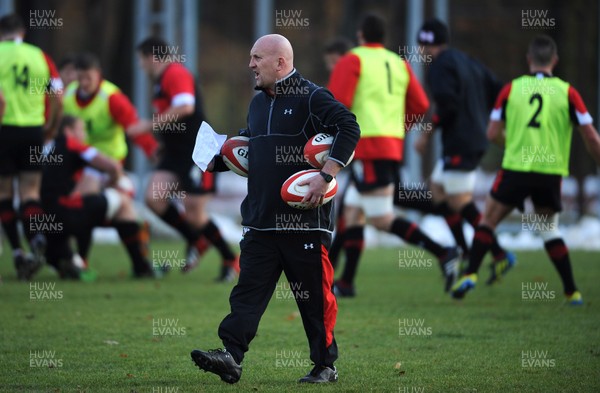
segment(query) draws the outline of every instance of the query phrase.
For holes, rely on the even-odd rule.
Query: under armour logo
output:
[[[314,249],[314,244],[312,243],[306,243],[305,245],[304,243],[304,248],[305,250],[310,249]]]
[[[284,109],[284,115],[289,115],[287,114],[291,115],[292,113],[292,109]]]

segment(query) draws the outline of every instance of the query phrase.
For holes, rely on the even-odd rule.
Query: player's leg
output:
[[[539,224],[539,233],[543,240],[545,249],[548,255],[560,276],[563,286],[563,290],[568,302],[572,305],[579,305],[583,303],[582,297],[576,286],[572,270],[569,252],[568,248],[563,239],[558,226],[559,220],[559,212],[563,209],[560,198],[561,192],[561,179],[559,176],[538,175],[541,180],[536,183],[543,183],[544,187],[537,187],[531,195],[537,217],[535,222]]]
[[[22,149],[17,148],[21,145],[20,138],[21,130],[5,125],[0,132],[0,220],[15,257],[24,255],[18,230],[18,221],[19,217],[13,203],[14,199],[14,192],[13,183],[18,172],[19,154],[29,154]]]
[[[153,277],[154,275],[150,262],[148,260],[148,250],[147,239],[145,232],[144,223],[140,221],[134,207],[132,199],[128,195],[111,188],[107,188],[101,196],[90,197],[89,204],[101,204],[100,199],[106,200],[106,205],[104,217],[117,231],[121,241],[125,247],[132,263],[134,277]],[[87,197],[84,197],[84,206],[86,203]],[[99,216],[96,220],[100,220],[103,218]]]
[[[238,281],[232,291],[229,299],[231,311],[223,320],[219,326],[218,333],[226,349],[213,351],[194,350],[191,354],[193,360],[199,368],[219,375],[221,379],[229,383],[236,383],[241,376],[242,369],[240,365],[249,346],[256,334],[260,320],[272,296],[282,271],[281,260],[277,243],[279,235],[272,235],[251,230],[246,232],[240,244],[240,265],[241,269]]]
[[[333,280],[333,269],[329,260],[327,249],[331,240],[330,235],[317,232],[309,232],[298,235],[286,236],[286,240],[279,243],[280,252],[283,256],[283,269],[300,312],[310,348],[310,358],[315,366],[312,372],[299,382],[314,382],[314,379],[326,374],[326,381],[333,382],[337,380],[337,373],[333,364],[339,355],[334,335],[334,330],[337,314],[337,302],[331,289]]]
[[[475,170],[470,170],[450,169],[443,172],[444,187],[448,196],[447,198],[448,204],[451,210],[460,214],[462,218],[470,224],[475,229],[479,225],[482,216],[473,199],[473,194],[476,178],[476,174]],[[507,270],[517,262],[514,254],[503,249],[499,244],[495,235],[494,235],[490,249],[493,259],[493,263],[499,264],[507,267]]]
[[[485,255],[490,249],[493,243],[495,235],[494,232],[496,227],[515,207],[506,205],[494,199],[493,195],[487,197],[484,215],[475,231],[473,242],[469,258],[469,264],[466,269],[462,278],[457,281],[451,289],[453,298],[461,299],[469,290],[473,289],[477,281],[477,274]]]
[[[463,260],[468,259],[468,254],[469,250],[464,235],[462,224],[463,220],[461,215],[450,208],[447,201],[448,196],[445,191],[444,187],[443,170],[443,160],[438,160],[430,178],[430,185],[434,206],[435,204],[436,213],[444,218],[455,240],[456,244],[462,251]]]
[[[343,246],[346,227],[346,222],[344,216],[344,206],[345,208],[344,200],[348,189],[352,181],[349,181],[344,188],[340,196],[336,201],[336,222],[335,233],[333,237],[332,243],[330,248],[329,257],[334,270],[337,268],[338,260],[340,252]]]
[[[19,216],[13,206],[13,176],[0,176],[0,220],[5,233],[11,247],[14,264],[17,274],[18,280],[29,280],[33,274],[41,265],[35,261],[22,248],[20,236],[18,229],[18,220]]]
[[[48,223],[49,217],[45,217],[40,201],[41,171],[29,171],[25,172],[20,172],[18,176],[20,203],[19,211],[24,233],[32,252],[36,270],[40,268],[44,262],[45,249],[47,242],[44,231],[37,228],[44,228]]]
[[[346,257],[343,271],[341,277],[335,282],[334,289],[336,296],[345,297],[352,297],[356,295],[354,285],[354,281],[362,252],[364,248],[364,233],[365,217],[360,206],[359,194],[354,185],[352,183],[345,194],[343,215],[346,228],[344,232],[342,246]]]
[[[13,176],[8,176],[0,175],[0,219],[3,229],[13,251],[22,253],[21,243],[17,224],[18,220],[18,216],[13,204]]]
[[[467,221],[475,230],[478,226],[482,216],[473,199],[473,192],[475,187],[476,177],[476,170],[444,168],[440,177],[445,190],[447,203],[450,210],[459,214],[462,229],[462,220]],[[487,283],[490,284],[496,282],[511,268],[516,264],[516,256],[511,252],[504,250],[499,244],[495,234],[493,234],[492,241],[490,248],[493,257],[492,268],[492,274]]]
[[[41,127],[26,127],[21,129],[21,135],[13,147],[14,151],[18,153],[15,164],[17,172],[19,199],[20,197],[19,215],[22,225],[24,233],[34,257],[35,269],[39,269],[43,265],[46,242],[44,231],[40,230],[49,223],[43,221],[50,218],[45,216],[41,204],[40,197],[41,181],[42,177],[43,149],[43,133]],[[38,224],[40,219],[44,222]]]
[[[470,253],[469,264],[462,278],[456,282],[451,291],[453,297],[459,299],[465,296],[466,292],[474,288],[477,281],[477,274],[486,253],[490,250],[495,238],[494,232],[497,225],[516,207],[523,211],[523,201],[529,195],[531,183],[527,186],[527,179],[523,179],[522,175],[516,172],[500,170],[498,172],[490,193],[487,198],[484,214],[479,224],[476,228]]]
[[[437,257],[440,268],[446,278],[445,291],[449,290],[458,273],[458,262],[459,254],[456,248],[443,247],[421,231],[417,224],[409,221],[404,218],[395,216],[393,212],[392,199],[391,192],[394,190],[391,184],[386,187],[380,188],[361,195],[363,203],[363,208],[367,217],[367,222],[376,228],[396,235],[409,243],[416,245],[425,249]]]
[[[177,175],[171,171],[161,170],[157,170],[152,175],[145,194],[145,201],[147,206],[160,218],[169,225],[178,231],[186,240],[190,244],[194,244],[198,238],[198,230],[188,223],[184,214],[180,212],[171,198],[173,194],[169,190],[177,189],[178,182]]]
[[[239,271],[239,261],[229,245],[223,237],[219,229],[207,212],[207,205],[216,190],[215,175],[211,173],[203,173],[192,163],[191,170],[192,174],[182,179],[181,188],[186,191],[186,196],[183,200],[186,218],[194,227],[201,229],[202,235],[212,243],[221,255],[222,261],[222,266],[220,274],[217,278],[217,281],[224,282],[232,281],[236,278]]]
[[[73,192],[84,196],[89,195],[99,195],[102,191],[104,182],[107,177],[104,173],[91,167],[84,167],[81,178],[79,179]],[[77,232],[73,234],[76,240],[78,253],[85,261],[87,261],[92,242],[93,227],[81,227]]]

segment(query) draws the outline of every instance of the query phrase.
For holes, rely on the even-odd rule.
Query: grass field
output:
[[[223,383],[216,375],[200,372],[188,357],[193,348],[209,349],[221,346],[216,333],[218,324],[228,311],[228,296],[232,285],[215,284],[218,258],[212,250],[199,268],[184,276],[176,271],[157,281],[131,281],[127,257],[120,246],[94,245],[90,264],[100,273],[96,283],[61,282],[47,267],[36,277],[34,285],[18,282],[6,250],[0,258],[0,299],[1,354],[0,391],[7,392],[311,392],[600,392],[600,253],[572,252],[575,274],[586,304],[580,307],[565,307],[559,278],[543,252],[518,252],[519,264],[500,285],[491,288],[481,285],[462,302],[455,302],[442,292],[442,281],[437,266],[416,268],[400,267],[398,249],[366,250],[357,281],[358,298],[340,300],[336,336],[339,348],[339,383],[331,386],[299,386],[295,381],[311,369],[307,342],[287,286],[279,285],[246,357],[241,381],[233,386]],[[153,250],[181,249],[182,243],[153,242]],[[486,268],[479,280],[484,281],[488,273]]]

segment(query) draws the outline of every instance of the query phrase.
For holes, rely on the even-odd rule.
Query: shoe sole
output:
[[[298,383],[316,384],[333,383],[337,383],[338,381],[337,377],[336,379],[332,380],[324,381],[313,381],[303,380],[299,380]]]
[[[206,372],[210,372],[219,376],[221,379],[223,381],[230,384],[234,384],[239,381],[239,377],[236,377],[229,374],[222,374],[217,371],[212,365],[209,359],[205,357],[201,352],[195,351],[191,353],[191,357],[195,364],[202,370]]]

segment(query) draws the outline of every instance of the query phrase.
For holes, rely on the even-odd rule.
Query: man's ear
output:
[[[279,57],[278,60],[277,67],[277,71],[280,71],[285,68],[286,61],[285,60],[283,57]]]

